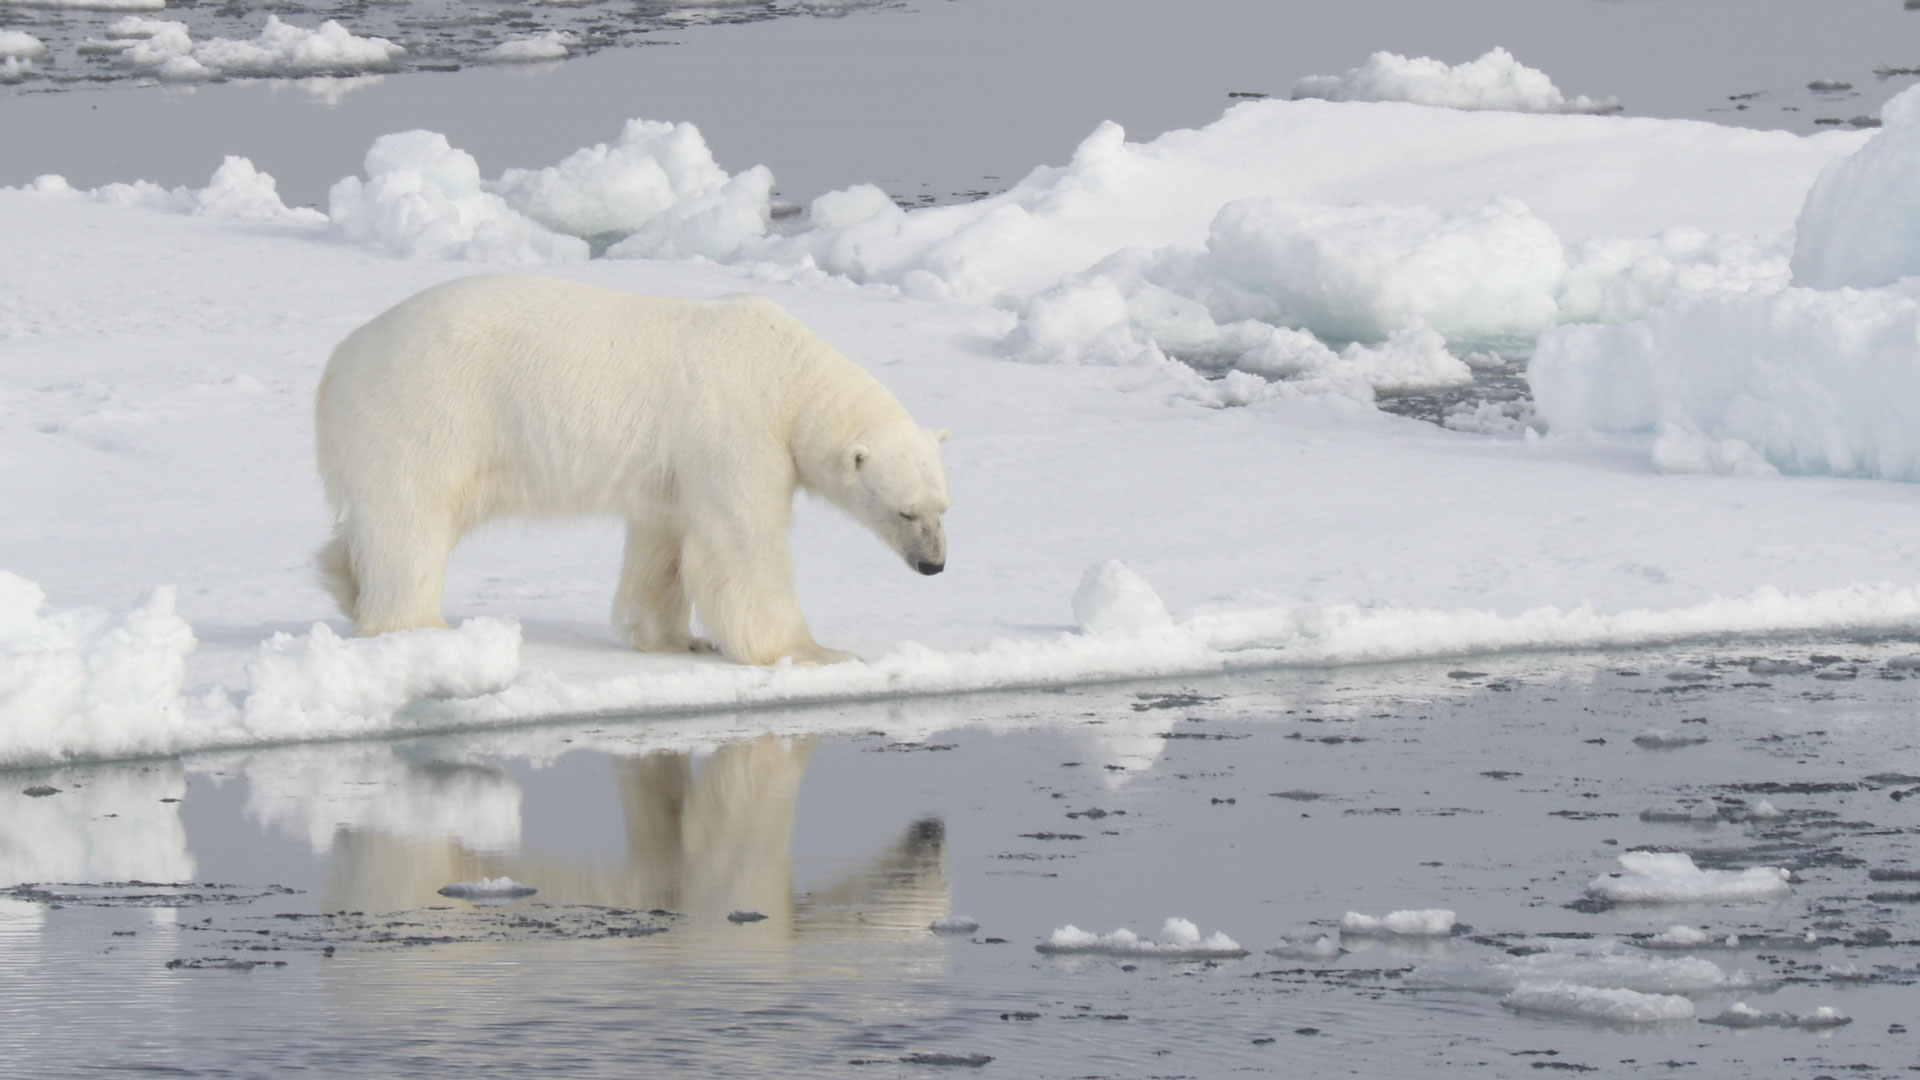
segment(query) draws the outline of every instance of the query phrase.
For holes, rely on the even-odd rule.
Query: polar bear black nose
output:
[[[941,573],[944,568],[944,563],[923,560],[916,563],[916,569],[924,575],[933,575]]]

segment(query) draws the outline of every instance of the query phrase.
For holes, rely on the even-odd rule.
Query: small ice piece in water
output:
[[[1651,936],[1637,943],[1642,947],[1661,949],[1689,949],[1707,946],[1713,941],[1712,937],[1703,931],[1686,925],[1676,924],[1666,931]]]
[[[1441,909],[1393,911],[1382,918],[1349,911],[1341,919],[1342,934],[1353,936],[1443,937],[1451,934],[1457,919],[1454,911]]]
[[[1887,669],[1904,671],[1915,670],[1920,670],[1920,654],[1911,654],[1890,658],[1885,665]]]
[[[1759,675],[1786,674],[1800,674],[1813,670],[1813,665],[1803,661],[1767,659],[1760,659],[1751,663],[1748,668],[1749,673]]]
[[[1720,870],[1699,870],[1688,853],[1635,851],[1618,856],[1624,873],[1598,876],[1588,885],[1587,894],[1619,903],[1722,903],[1778,900],[1790,894],[1790,871],[1780,867],[1758,867],[1740,871]]]
[[[1867,973],[1863,973],[1855,964],[1849,962],[1830,965],[1827,969],[1826,973],[1829,979],[1843,981],[1853,981],[1866,979],[1870,977]]]
[[[1717,805],[1711,802],[1701,802],[1690,807],[1680,806],[1654,807],[1641,811],[1639,818],[1644,822],[1682,822],[1704,824],[1719,820],[1719,810]]]
[[[1851,1018],[1831,1007],[1823,1006],[1804,1014],[1781,1012],[1762,1012],[1742,1002],[1736,1002],[1716,1016],[1703,1019],[1703,1023],[1739,1028],[1770,1027],[1804,1028],[1817,1030],[1841,1026],[1851,1023]]]
[[[454,898],[472,900],[500,900],[515,899],[535,894],[538,890],[533,887],[516,881],[508,875],[496,878],[484,878],[478,881],[452,883],[437,890],[440,895]]]
[[[738,924],[750,923],[765,920],[768,916],[757,911],[736,910],[727,915],[728,921]]]
[[[1758,820],[1770,820],[1777,819],[1783,816],[1782,812],[1775,807],[1769,800],[1761,799],[1749,812],[1749,817]]]
[[[1650,727],[1634,737],[1632,741],[1639,746],[1650,749],[1665,749],[1696,745],[1706,742],[1706,736],[1674,732],[1670,730]]]
[[[1605,1023],[1639,1025],[1681,1023],[1695,1018],[1695,1007],[1687,997],[1670,994],[1644,993],[1628,989],[1596,987],[1569,982],[1525,983],[1502,998],[1503,1005],[1520,1012],[1570,1017]]]
[[[934,920],[928,927],[932,932],[942,934],[971,934],[980,928],[978,921],[964,916],[946,915]]]
[[[1320,961],[1331,961],[1336,959],[1344,952],[1331,935],[1321,934],[1313,937],[1283,938],[1266,951],[1269,955],[1284,959]]]
[[[1083,634],[1095,635],[1118,632],[1135,634],[1172,625],[1172,620],[1163,602],[1148,582],[1118,559],[1110,559],[1087,569],[1073,598],[1072,607],[1076,623]]]
[[[1037,951],[1050,954],[1083,954],[1129,956],[1149,956],[1182,959],[1238,958],[1247,955],[1247,950],[1220,931],[1203,939],[1194,922],[1178,917],[1170,917],[1164,922],[1159,939],[1145,939],[1125,927],[1108,934],[1095,934],[1070,925],[1055,930],[1047,941],[1036,946]]]

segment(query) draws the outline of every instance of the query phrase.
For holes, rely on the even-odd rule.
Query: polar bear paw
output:
[[[817,645],[813,645],[793,651],[788,657],[795,666],[822,666],[853,661],[859,658],[853,653],[832,649]]]

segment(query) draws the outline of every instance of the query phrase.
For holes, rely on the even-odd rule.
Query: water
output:
[[[438,3],[393,6],[176,5],[163,16],[187,21],[197,36],[252,36],[271,10],[308,27],[339,13],[359,33],[390,33],[417,51],[416,62],[461,69],[338,80],[263,80],[179,88],[32,79],[0,89],[0,185],[58,171],[80,186],[143,178],[169,185],[203,185],[224,154],[242,154],[278,178],[289,204],[323,204],[328,185],[355,172],[373,137],[414,127],[439,131],[478,158],[485,172],[552,163],[576,148],[613,139],[627,117],[695,121],[730,172],[758,163],[773,168],[782,196],[797,203],[851,183],[875,182],[905,203],[962,199],[1003,188],[1039,164],[1059,164],[1102,119],[1118,120],[1135,140],[1212,121],[1241,93],[1285,95],[1299,76],[1339,73],[1380,49],[1463,62],[1501,44],[1573,95],[1618,96],[1628,112],[1808,132],[1871,114],[1914,77],[1875,72],[1920,67],[1920,14],[1893,0],[1690,0],[1674,4],[1601,0],[1469,0],[1441,5],[1412,0],[1196,0],[1176,7],[1144,0],[914,1],[820,19],[793,5],[727,7],[688,26],[654,5],[485,7],[451,22]],[[0,7],[1,26],[31,31],[57,47],[49,71],[114,72],[66,54],[75,40],[101,34],[115,14]],[[530,68],[472,65],[474,54],[505,36],[540,28],[575,29],[595,52],[582,59]],[[1809,90],[1820,80],[1848,83],[1848,90]]]
[[[11,1075],[450,1075],[929,1076],[950,1068],[1013,1076],[1383,1075],[1416,1067],[1447,1076],[1528,1076],[1579,1066],[1618,1075],[1778,1075],[1894,1075],[1915,1064],[1910,986],[1920,972],[1920,906],[1911,898],[1920,760],[1911,724],[1919,683],[1891,660],[1914,653],[1912,642],[1797,641],[1303,671],[695,719],[549,726],[440,738],[324,745],[0,776],[0,1056]],[[1840,1008],[1854,1023],[1829,1032],[1677,1025],[1623,1028],[1512,1012],[1459,977],[1538,948],[1630,941],[1679,923],[1749,941],[1692,953],[1760,980],[1761,989],[1696,995],[1703,1019],[1742,999],[1763,1012]],[[1585,897],[1585,885],[1638,847],[1689,851],[1702,867],[1788,866],[1794,895],[1773,905],[1605,906]],[[1033,947],[1060,926],[1153,933],[1170,914],[1234,936],[1252,955],[1220,963],[1040,955]],[[1359,943],[1328,964],[1265,955],[1281,936],[1331,932],[1343,912],[1453,908],[1466,928],[1436,943]],[[445,899],[443,885],[506,875],[540,891],[504,905]],[[1664,750],[1634,744],[1648,726],[1705,735],[1705,742]],[[950,912],[980,921],[973,935],[935,935],[925,927]],[[1660,808],[1708,803],[1712,823],[1661,820]],[[1806,671],[1754,674],[1753,659],[1811,661]],[[1785,816],[1751,818],[1763,797]]]

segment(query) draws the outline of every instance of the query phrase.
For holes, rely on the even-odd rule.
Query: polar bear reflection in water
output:
[[[796,799],[813,740],[765,737],[723,745],[699,762],[687,752],[654,752],[613,761],[626,839],[624,861],[591,856],[487,854],[459,840],[410,838],[375,830],[344,828],[333,836],[328,887],[320,898],[320,910],[410,911],[454,905],[436,891],[449,883],[505,876],[538,888],[537,903],[602,905],[638,910],[664,909],[680,914],[668,937],[682,943],[741,944],[760,949],[802,933],[927,937],[926,926],[948,910],[949,894],[944,869],[944,827],[937,818],[906,822],[896,839],[854,870],[796,897],[791,856]],[[734,911],[753,911],[768,917],[747,934],[726,919]]]

